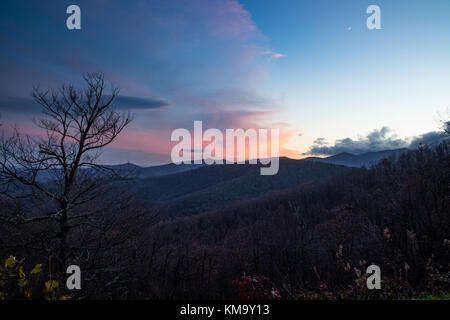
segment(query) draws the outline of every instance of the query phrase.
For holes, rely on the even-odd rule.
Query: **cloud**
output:
[[[417,148],[420,144],[431,145],[435,145],[449,138],[442,132],[430,132],[412,138],[410,143],[409,148],[413,149]]]
[[[119,109],[138,109],[140,110],[161,108],[169,105],[169,103],[165,101],[158,99],[149,98],[145,98],[129,96],[117,96],[115,100],[115,106]]]
[[[34,101],[34,100],[30,98],[14,97],[0,96],[0,113],[14,113],[39,114],[41,111],[41,106]],[[129,96],[117,96],[114,102],[117,109],[127,110],[128,109],[142,110],[153,109],[161,108],[169,105],[169,103],[163,100],[159,99],[149,98],[145,98]]]
[[[286,56],[285,54],[278,53],[274,53],[271,55],[271,59],[278,59],[283,57],[287,57]]]
[[[313,144],[307,152],[303,153],[303,155],[333,155],[345,152],[356,154],[403,148],[417,148],[421,144],[434,145],[446,139],[442,132],[431,132],[417,136],[402,139],[395,134],[391,128],[385,126],[378,130],[375,129],[364,137],[360,137],[356,140],[349,138],[339,139],[335,141],[334,145],[329,145],[324,138],[319,138],[315,140]]]
[[[250,90],[242,89],[221,89],[215,91],[204,94],[203,97],[206,100],[218,110],[222,109],[229,110],[231,109],[236,110],[245,110],[249,111],[260,110],[276,109],[280,102],[268,97],[263,96],[255,93]]]
[[[0,97],[0,113],[20,113],[35,114],[40,113],[41,109],[40,105],[37,104],[34,100],[30,98],[12,97]]]
[[[30,111],[39,115],[40,109],[31,99],[24,101],[1,101],[2,96],[26,97],[33,86],[56,88],[64,81],[79,87],[84,86],[80,73],[102,71],[106,79],[120,88],[121,96],[117,97],[115,105],[119,110],[133,110],[134,120],[118,138],[114,145],[117,149],[131,149],[156,154],[170,154],[170,133],[177,128],[191,128],[194,120],[202,120],[205,128],[258,128],[272,122],[275,114],[283,109],[283,102],[281,98],[271,96],[263,89],[271,67],[271,62],[284,56],[271,46],[271,40],[259,29],[250,12],[237,0],[182,0],[173,2],[163,0],[121,1],[99,1],[79,0],[83,12],[108,12],[107,15],[86,14],[83,19],[83,32],[68,34],[66,28],[60,28],[61,22],[60,12],[66,11],[63,2],[53,4],[21,0],[31,7],[26,13],[18,7],[11,8],[9,14],[25,21],[45,19],[46,23],[37,25],[31,29],[29,24],[15,24],[8,19],[4,28],[13,30],[6,35],[3,44],[9,50],[0,52],[0,113],[8,113],[8,122],[24,119],[23,126],[29,129],[34,128],[28,118]],[[123,158],[118,154],[109,152],[105,159]],[[117,50],[118,46],[127,50]]]
[[[314,142],[315,145],[319,145],[320,146],[328,144],[328,143],[325,138],[317,138]]]

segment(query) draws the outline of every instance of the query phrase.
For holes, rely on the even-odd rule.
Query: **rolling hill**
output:
[[[120,187],[134,195],[145,205],[157,208],[167,216],[191,215],[225,208],[238,202],[258,198],[273,193],[322,181],[342,173],[348,172],[351,167],[368,167],[375,164],[388,157],[396,157],[408,151],[407,149],[398,149],[375,152],[370,152],[356,155],[349,153],[342,153],[326,158],[312,157],[300,160],[285,158],[280,158],[279,173],[273,176],[260,176],[260,165],[240,164],[223,165],[189,164],[176,165],[172,164],[150,167],[140,167],[130,163],[111,167],[120,172],[130,172],[134,179],[126,182],[119,182]]]
[[[171,215],[190,215],[226,207],[236,202],[260,197],[271,192],[289,189],[298,185],[317,182],[347,171],[347,167],[317,162],[280,158],[280,168],[278,174],[271,176],[260,176],[260,165],[239,164],[227,165],[212,165],[164,176],[158,176],[142,179],[137,179],[127,183],[127,190],[135,195],[146,204],[158,207]]]
[[[346,152],[341,153],[326,158],[312,157],[306,158],[303,160],[311,161],[341,165],[352,167],[359,167],[363,166],[368,167],[372,165],[376,164],[383,159],[390,157],[397,157],[402,154],[409,150],[405,148],[401,148],[403,149],[386,150],[375,152],[369,152],[356,155]]]

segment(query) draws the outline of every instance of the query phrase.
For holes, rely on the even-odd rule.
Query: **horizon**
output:
[[[325,159],[330,158],[344,154],[348,154],[356,157],[367,154],[389,152],[405,150],[406,151],[412,151],[415,149],[405,148],[400,148],[396,149],[390,149],[375,151],[370,151],[356,154],[344,151],[331,155],[318,155],[308,156],[301,158],[292,158],[288,156],[281,156],[277,159],[286,159],[299,161],[302,160],[307,160],[311,158],[316,158]],[[182,165],[186,164],[189,165],[194,164],[193,161],[190,163],[178,163],[171,162],[153,165],[148,165],[150,166],[136,164],[132,162],[115,163],[113,164],[107,163],[103,163],[103,165],[112,166],[132,165],[144,168],[163,166],[172,165],[170,164],[178,165]],[[254,161],[267,160],[275,158],[273,156],[268,158],[253,158],[245,160],[245,164],[253,160]],[[226,165],[230,165],[242,164],[244,163],[230,163]],[[201,164],[208,165],[218,165],[215,163],[209,164],[203,163]]]

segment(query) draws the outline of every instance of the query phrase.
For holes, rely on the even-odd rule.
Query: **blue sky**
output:
[[[313,137],[324,136],[330,140],[364,134],[369,130],[389,126],[402,136],[411,136],[436,129],[436,115],[450,105],[450,58],[450,1],[289,1],[271,2],[243,1],[245,8],[251,11],[255,22],[271,40],[271,45],[287,56],[273,66],[265,90],[285,97],[286,117],[295,117],[299,126],[304,127],[303,143],[308,144]],[[366,26],[366,8],[371,4],[378,4],[381,9],[382,30],[368,30]]]
[[[379,1],[347,0],[339,1],[325,0],[305,1],[233,0],[121,1],[117,0],[65,1],[2,1],[0,13],[0,111],[3,123],[15,123],[34,134],[30,121],[40,111],[28,99],[32,86],[54,87],[65,81],[81,85],[81,72],[103,71],[107,79],[120,86],[122,96],[117,107],[133,110],[135,121],[105,154],[105,162],[166,163],[171,150],[170,133],[176,128],[192,129],[193,120],[203,120],[205,127],[224,128],[277,127],[281,129],[282,155],[297,157],[307,152],[317,138],[323,138],[331,145],[346,138],[362,143],[370,137],[379,137],[381,147],[398,140],[407,142],[422,134],[437,130],[439,113],[445,113],[450,104],[450,0],[399,0]],[[65,27],[66,9],[69,4],[79,4],[82,14],[82,30],[70,31]],[[376,3],[381,9],[382,30],[368,30],[366,26],[366,7]]]

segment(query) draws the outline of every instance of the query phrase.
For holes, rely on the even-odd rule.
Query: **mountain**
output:
[[[103,167],[109,169],[123,177],[143,179],[152,177],[156,177],[174,174],[199,168],[206,165],[205,163],[201,164],[183,164],[177,165],[172,163],[164,165],[146,167],[142,167],[131,163],[124,163],[126,164],[112,165],[104,165]],[[37,178],[38,181],[44,182],[55,178],[56,177],[60,178],[62,174],[62,170],[58,168],[59,169],[43,170],[39,171]],[[81,170],[90,174],[97,174],[98,171],[104,173],[111,171],[86,168],[86,167]]]
[[[184,172],[193,170],[207,166],[205,163],[199,164],[183,164],[177,165],[172,163],[158,166],[143,167],[130,163],[124,163],[126,164],[112,165],[108,165],[107,167],[114,170],[121,175],[140,179],[144,179],[154,177],[160,177]],[[303,160],[353,167],[369,166],[377,163],[383,159],[392,156],[398,157],[397,156],[408,151],[408,149],[398,149],[394,150],[388,150],[376,152],[370,152],[357,155],[345,152],[325,158],[313,157],[304,158]],[[44,170],[39,173],[38,179],[44,181],[50,179],[54,176],[55,170],[50,171]],[[280,158],[284,161],[288,158]],[[252,169],[256,169],[254,165]]]
[[[119,190],[125,190],[131,193],[145,205],[160,209],[163,213],[170,216],[189,215],[226,208],[234,203],[259,198],[263,196],[296,187],[315,183],[345,172],[351,167],[369,166],[387,157],[397,157],[408,149],[399,149],[377,152],[372,152],[356,155],[349,153],[342,153],[326,158],[311,157],[306,159],[298,160],[283,158],[279,159],[279,170],[277,174],[272,176],[260,176],[261,165],[239,164],[208,165],[204,164],[186,164],[178,165],[172,164],[150,167],[142,167],[129,163],[109,167],[124,176],[129,176],[129,180],[116,182]]]
[[[127,174],[136,178],[145,179],[145,178],[156,177],[174,174],[191,170],[199,168],[206,165],[204,164],[183,164],[177,165],[172,163],[164,165],[145,167],[138,166],[131,163],[125,163],[127,164],[113,165],[108,167],[113,169],[122,174],[127,175]]]
[[[392,157],[396,158],[409,150],[405,148],[401,148],[403,149],[386,150],[375,152],[370,152],[359,154],[357,155],[345,152],[325,158],[313,157],[306,158],[303,160],[312,161],[333,164],[338,165],[342,165],[352,167],[363,167],[361,166],[369,167],[377,163],[386,158]]]
[[[388,157],[396,157],[408,151],[407,149],[398,149],[375,152],[370,152],[357,155],[345,152],[326,158],[312,157],[300,160],[285,158],[280,158],[279,173],[273,176],[260,176],[260,165],[241,164],[223,165],[190,164],[177,165],[173,164],[144,168],[129,164],[123,165],[122,170],[128,169],[136,171],[135,178],[124,188],[132,193],[145,204],[159,208],[170,216],[191,215],[224,208],[236,202],[258,198],[268,194],[290,189],[299,185],[315,183],[347,171],[352,167],[370,166]]]
[[[280,158],[279,171],[275,176],[260,176],[260,165],[241,164],[223,165],[207,165],[194,169],[169,175],[138,179],[129,182],[125,189],[135,195],[146,204],[161,208],[171,215],[190,215],[226,207],[238,201],[254,199],[275,191],[286,190],[299,185],[317,182],[349,170],[347,167],[330,164],[284,158]]]

